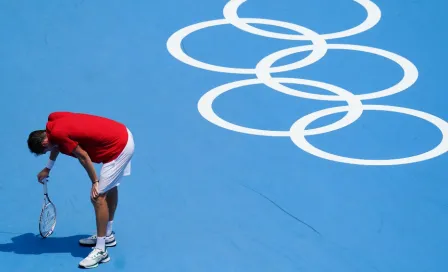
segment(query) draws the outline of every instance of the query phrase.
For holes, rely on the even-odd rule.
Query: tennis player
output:
[[[48,164],[37,176],[39,182],[48,177],[57,157],[61,153],[76,158],[85,169],[92,184],[90,195],[91,201],[94,207],[96,219],[96,234],[79,241],[81,245],[92,246],[94,250],[78,264],[82,267],[89,268],[97,267],[99,263],[109,262],[110,258],[106,247],[115,246],[116,242],[112,226],[118,200],[118,191],[117,187],[120,183],[122,177],[130,175],[131,171],[131,161],[134,151],[134,142],[132,133],[126,126],[118,122],[102,117],[88,114],[65,112],[54,112],[49,115],[45,130],[37,130],[30,133],[28,140],[28,146],[31,152],[36,155],[40,155],[50,152]],[[96,172],[93,163],[101,163],[102,167],[99,176]]]

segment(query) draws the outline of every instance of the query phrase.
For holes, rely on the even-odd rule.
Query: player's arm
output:
[[[59,150],[56,146],[55,148],[53,148],[50,154],[50,160],[55,161],[57,158],[59,154]]]
[[[46,168],[49,172],[51,170],[60,152],[58,148],[56,147],[52,149],[50,154],[48,163],[47,164]]]
[[[76,156],[83,167],[84,167],[88,174],[93,184],[94,183],[98,181],[95,169],[93,164],[87,152],[83,150],[78,144],[75,149],[73,151],[74,156]]]
[[[55,147],[56,148],[53,148],[50,154],[49,159],[45,168],[38,173],[37,177],[39,182],[42,183],[42,180],[47,177],[48,177],[51,170],[55,162],[55,161],[59,154],[59,149]]]

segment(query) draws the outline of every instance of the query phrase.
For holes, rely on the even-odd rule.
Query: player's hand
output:
[[[94,200],[99,196],[98,189],[98,183],[100,182],[96,182],[92,184],[91,194],[91,198]]]
[[[48,168],[44,168],[41,172],[39,172],[37,176],[38,180],[39,183],[43,184],[43,179],[47,178],[49,175],[49,170]]]

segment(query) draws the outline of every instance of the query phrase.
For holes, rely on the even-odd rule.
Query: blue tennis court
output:
[[[79,271],[78,264],[92,249],[78,246],[78,240],[95,232],[94,210],[90,201],[90,182],[85,171],[76,159],[60,155],[52,171],[47,190],[58,211],[56,231],[47,239],[39,238],[38,223],[43,198],[42,185],[37,182],[36,175],[46,164],[49,156],[35,157],[27,149],[26,140],[32,130],[45,128],[48,115],[55,111],[84,112],[108,117],[124,123],[132,130],[136,146],[131,176],[125,178],[119,188],[119,203],[114,224],[118,246],[108,249],[112,261],[98,266],[97,271],[270,272],[308,271],[317,272],[434,272],[447,271],[448,187],[446,169],[448,162],[448,113],[446,109],[445,66],[448,60],[447,41],[443,36],[447,22],[444,12],[448,5],[446,1],[324,0],[305,1],[291,0],[148,1],[88,0],[48,1],[0,0],[0,83],[2,127],[0,160],[3,171],[1,182],[0,259],[3,271]]]

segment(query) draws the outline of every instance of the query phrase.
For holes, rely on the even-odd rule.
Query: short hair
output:
[[[46,136],[46,130],[35,130],[29,134],[28,141],[27,141],[30,152],[35,154],[36,155],[40,155],[44,154],[45,147],[43,146],[42,142],[45,140]]]

